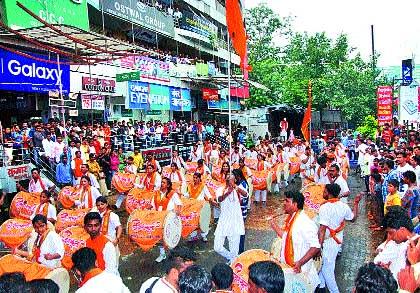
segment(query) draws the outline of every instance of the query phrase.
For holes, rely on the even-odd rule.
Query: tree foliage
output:
[[[364,136],[364,137],[368,138],[375,139],[375,135],[378,127],[378,122],[376,118],[372,115],[368,115],[363,119],[363,123],[355,130]]]
[[[379,77],[380,72],[374,68],[370,62],[364,61],[355,49],[351,47],[345,34],[339,35],[335,40],[330,38],[323,32],[312,34],[291,32],[292,18],[281,18],[263,4],[260,5],[246,12],[247,30],[250,38],[249,45],[249,62],[253,69],[249,77],[269,88],[268,93],[251,87],[251,96],[248,102],[248,106],[257,106],[280,103],[305,107],[307,103],[308,82],[312,79],[313,91],[313,110],[319,110],[329,108],[340,109],[347,120],[359,124],[367,115],[374,114],[376,107],[375,89],[378,84],[384,84],[388,82]]]

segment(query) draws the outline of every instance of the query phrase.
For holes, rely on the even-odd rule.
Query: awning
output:
[[[213,84],[218,86],[221,88],[228,88],[228,78],[227,74],[222,76],[200,77],[188,77],[190,76],[181,77],[182,81],[190,82],[194,82],[203,85]],[[269,91],[269,89],[263,85],[257,82],[249,80],[245,80],[242,75],[233,75],[231,78],[231,87],[235,87],[252,86],[264,90]]]

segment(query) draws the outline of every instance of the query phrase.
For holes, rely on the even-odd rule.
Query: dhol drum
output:
[[[300,166],[301,162],[300,158],[296,156],[297,157],[290,157],[290,170],[289,168],[290,175],[298,174],[300,171]]]
[[[238,293],[248,293],[248,286],[249,266],[254,263],[260,261],[268,261],[268,260],[276,262],[282,267],[285,277],[285,285],[284,292],[304,293],[308,293],[312,292],[309,284],[305,280],[302,276],[302,274],[295,274],[291,268],[285,264],[281,264],[277,261],[272,258],[269,252],[259,249],[253,249],[244,252],[240,255],[232,262],[231,266],[233,270],[234,274],[234,278],[232,286],[233,292]]]
[[[180,217],[182,222],[182,237],[184,238],[188,237],[191,233],[199,228],[203,232],[208,232],[210,228],[210,223],[211,211],[210,206],[208,202],[195,199],[182,198],[182,205]]]
[[[178,243],[181,237],[182,225],[181,219],[172,212],[166,211],[145,210],[137,209],[131,213],[127,222],[127,233],[132,241],[134,241],[143,251],[147,251],[154,247],[159,242],[163,240],[168,247],[175,247]],[[169,215],[168,222],[165,218]]]
[[[80,200],[80,193],[78,192],[79,186],[66,186],[60,190],[58,197],[58,201],[60,202],[64,209],[70,209],[73,207],[76,200]]]
[[[197,162],[186,162],[185,174],[192,174],[196,171],[197,167]]]
[[[136,175],[134,174],[117,172],[112,178],[112,185],[118,192],[123,193],[130,191],[134,186],[134,184],[136,180]]]
[[[0,258],[0,275],[5,273],[18,272],[22,272],[24,275],[26,280],[29,281],[36,279],[50,279],[54,281],[59,287],[59,293],[68,293],[70,286],[70,277],[68,272],[66,269],[62,268],[51,269],[44,266],[35,262],[32,262],[18,256],[9,254]]]
[[[18,219],[7,219],[0,227],[0,240],[8,247],[13,249],[20,246],[26,242],[29,238],[33,229],[33,226],[30,220]]]
[[[325,189],[325,185],[323,184],[317,184],[313,183],[304,187],[301,191],[305,198],[305,202],[304,209],[307,215],[311,218],[318,224],[318,214],[320,206],[325,202],[325,198],[324,200],[323,195]]]
[[[215,191],[216,193],[216,190],[222,186],[223,186],[223,183],[220,182],[211,178],[208,178],[206,181],[206,185],[209,191],[213,198],[217,197],[216,196]],[[206,179],[201,179],[204,180]]]
[[[73,226],[74,227],[69,227],[60,232],[60,236],[64,244],[65,252],[62,262],[63,267],[69,270],[72,268],[73,264],[71,258],[72,254],[77,250],[81,248],[86,246],[86,242],[89,236],[85,230],[81,227]]]
[[[272,181],[271,171],[270,170],[254,171],[256,170],[252,171],[253,175],[252,182],[254,190],[266,190],[266,189],[270,190]]]
[[[23,192],[21,191],[16,194],[11,202],[10,209],[9,213],[11,218],[30,219],[30,215],[31,216],[35,210],[37,205],[40,204],[40,193],[35,193]]]
[[[83,227],[83,223],[85,215],[91,210],[89,209],[80,209],[74,210],[64,209],[58,213],[55,228],[57,232],[58,233],[69,227],[76,226]]]
[[[271,247],[271,254],[272,258],[277,259],[275,260],[280,260],[281,251],[282,247],[282,240],[280,237],[276,237],[273,241]],[[314,259],[314,265],[318,272],[320,272],[322,264],[322,256],[321,256]]]
[[[157,191],[149,191],[141,189],[135,187],[135,188],[131,189],[128,194],[126,198],[125,205],[127,213],[131,214],[135,209],[139,209],[144,210],[148,209],[152,203],[154,197]]]

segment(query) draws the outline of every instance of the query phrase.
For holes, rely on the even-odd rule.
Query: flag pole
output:
[[[309,78],[308,85],[308,95],[309,101],[311,105],[311,112],[312,110],[312,82]],[[312,136],[311,129],[312,115],[310,114],[309,129],[309,145],[311,148],[311,144]]]
[[[232,147],[231,149],[232,135],[232,126],[231,107],[231,91],[230,93],[231,85],[231,51],[230,36],[228,32],[227,36],[228,46],[229,57],[227,69],[228,71],[228,104],[229,132],[229,153],[228,151],[229,157],[229,161],[231,158],[231,153]],[[232,171],[230,167],[230,172],[232,172]]]

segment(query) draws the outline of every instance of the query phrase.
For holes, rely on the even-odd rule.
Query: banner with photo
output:
[[[186,30],[193,32],[206,37],[210,39],[212,36],[217,35],[217,26],[213,24],[213,23],[203,16],[196,13],[191,10],[182,10],[182,17],[180,25],[180,28]]]
[[[122,67],[137,70],[140,72],[140,77],[146,79],[153,80],[157,80],[165,82],[170,82],[170,65],[169,63],[143,56],[128,56],[120,59],[119,65]]]
[[[399,116],[399,120],[402,124],[402,122],[416,122],[419,120],[418,103],[418,86],[414,86],[410,85],[410,86],[400,86]]]

